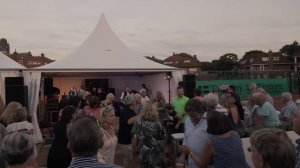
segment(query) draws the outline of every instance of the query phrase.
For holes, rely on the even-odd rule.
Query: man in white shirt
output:
[[[131,88],[127,86],[125,87],[125,91],[122,92],[120,99],[121,102],[124,103],[124,98],[128,95],[132,95],[133,96],[134,95]]]
[[[141,89],[140,92],[141,97],[141,101],[144,107],[146,103],[149,102],[150,102],[150,100],[148,96],[147,95],[146,89]]]
[[[185,111],[188,115],[189,116],[187,119],[185,123],[185,127],[184,138],[182,146],[182,155],[180,156],[180,160],[184,160],[185,156],[189,155],[188,159],[188,163],[187,163],[189,168],[196,168],[198,167],[190,155],[194,154],[200,157],[204,148],[205,141],[208,137],[207,130],[206,111],[205,107],[203,103],[196,99],[190,99],[185,106]]]

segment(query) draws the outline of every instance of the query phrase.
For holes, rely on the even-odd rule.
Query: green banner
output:
[[[197,80],[196,83],[196,87],[200,89],[201,89],[203,95],[212,92],[219,92],[219,87],[222,85],[234,85],[236,88],[236,93],[240,95],[242,100],[246,100],[249,94],[248,85],[251,83],[256,83],[257,87],[262,88],[264,88],[270,95],[275,96],[280,96],[282,92],[290,91],[289,86],[289,79],[287,78],[282,78],[278,79],[252,79],[246,80],[248,79],[238,80],[223,80],[203,81]]]

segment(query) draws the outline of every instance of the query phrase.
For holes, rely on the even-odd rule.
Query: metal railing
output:
[[[290,70],[282,70],[262,71],[251,71],[239,70],[236,70],[232,71],[202,71],[197,73],[196,76],[196,80],[228,80],[247,79],[267,79],[272,78],[270,79],[279,78],[286,78],[288,77],[300,75],[300,74],[296,74],[294,71]]]
[[[196,81],[205,81],[226,80],[237,80],[235,81],[244,80],[252,80],[254,81],[258,79],[288,79],[288,91],[289,91],[294,94],[300,94],[300,73],[295,73],[295,71],[289,70],[283,70],[255,71],[235,70],[233,71],[202,71],[197,73],[195,79],[196,77]]]

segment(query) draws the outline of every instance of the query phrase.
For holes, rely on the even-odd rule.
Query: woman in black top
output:
[[[73,114],[75,114],[76,110],[76,108],[72,106],[68,105],[62,110],[62,114],[61,119],[56,125],[54,129],[54,135],[55,135],[53,143],[50,149],[48,154],[47,165],[48,168],[65,168],[69,167],[72,157],[70,151],[67,147],[68,143],[67,133],[68,125],[71,121],[73,118]]]
[[[131,142],[132,138],[131,131],[134,123],[138,117],[140,115],[135,115],[137,114],[133,111],[133,107],[134,99],[133,95],[127,95],[124,99],[124,103],[125,105],[123,109],[121,110],[119,120],[118,142],[121,145],[123,158],[123,166],[124,168],[128,168],[132,167],[132,153]]]

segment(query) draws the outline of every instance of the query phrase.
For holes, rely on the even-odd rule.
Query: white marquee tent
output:
[[[109,79],[109,87],[116,89],[116,96],[123,90],[125,85],[132,86],[130,87],[140,89],[141,83],[145,83],[150,86],[152,91],[162,91],[167,99],[169,90],[174,91],[178,83],[182,78],[184,71],[179,69],[160,64],[147,59],[141,54],[130,50],[113,32],[108,24],[104,15],[102,15],[95,29],[87,39],[76,49],[68,55],[61,59],[47,65],[32,69],[28,69],[26,73],[27,78],[36,82],[32,84],[36,90],[40,90],[40,79],[43,77],[49,77],[63,80],[72,79],[104,78]],[[173,72],[173,78],[171,81],[170,89],[167,81],[163,79],[166,72]],[[34,105],[38,103],[38,92],[31,89],[31,92],[34,102],[30,102]],[[64,84],[68,82],[61,81]],[[36,114],[36,109],[33,110]]]
[[[32,122],[35,128],[34,137],[35,138],[36,142],[41,142],[42,138],[38,123],[37,115],[36,114],[37,110],[38,96],[37,86],[39,86],[40,85],[40,73],[25,71],[26,69],[25,67],[11,59],[9,57],[5,55],[0,52],[0,95],[4,104],[5,104],[5,78],[8,77],[18,77],[23,76],[24,78],[24,85],[28,86],[28,112],[32,119]],[[37,73],[37,77],[39,76],[39,78],[33,78],[32,77]]]
[[[143,57],[143,55],[139,53],[133,51],[128,48],[113,32],[108,24],[106,19],[104,15],[102,15],[98,24],[95,29],[87,39],[76,49],[70,54],[60,60],[54,62],[47,65],[36,68],[45,72],[55,72],[63,70],[64,71],[76,71],[101,72],[150,72],[167,71],[174,70],[174,68],[160,64],[154,62]]]
[[[95,29],[87,39],[76,49],[71,53],[60,60],[54,62],[47,65],[36,68],[33,70],[43,72],[42,76],[45,76],[57,78],[77,78],[81,77],[88,78],[93,78],[97,77],[102,78],[109,78],[110,87],[116,88],[118,89],[117,85],[123,89],[125,85],[136,85],[144,82],[153,85],[153,75],[160,74],[158,79],[163,79],[164,73],[172,71],[177,84],[182,75],[183,71],[181,70],[154,62],[146,58],[141,54],[131,50],[117,37],[110,27],[104,15],[102,15]],[[138,82],[135,80],[132,81],[133,77],[138,78]]]
[[[3,54],[0,51],[0,70],[3,71],[13,71],[21,69],[25,69],[25,67],[18,63],[13,60],[7,56]]]
[[[0,52],[0,86],[0,95],[2,99],[4,102],[5,104],[5,77],[16,77],[20,75],[19,72],[19,70],[21,70],[25,69],[25,67],[16,62],[7,56],[3,54]]]

